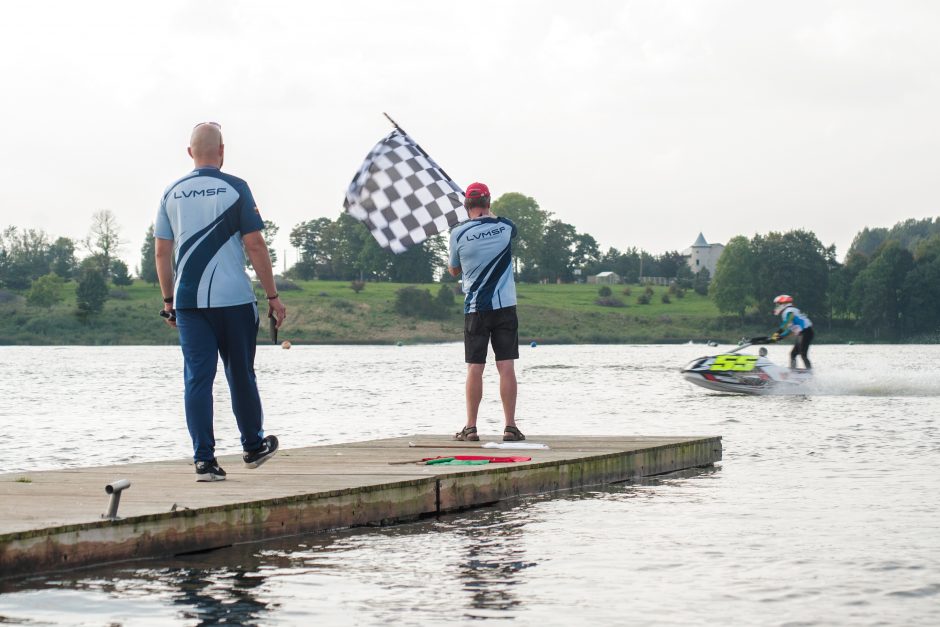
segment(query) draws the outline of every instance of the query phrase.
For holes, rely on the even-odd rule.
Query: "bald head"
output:
[[[197,167],[208,165],[221,168],[224,151],[221,130],[216,124],[203,123],[198,125],[193,129],[190,140],[189,153]]]

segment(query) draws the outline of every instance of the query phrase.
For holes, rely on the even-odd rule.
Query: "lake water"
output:
[[[723,435],[725,460],[714,468],[635,484],[524,500],[413,524],[311,535],[168,560],[119,565],[1,584],[0,623],[36,625],[380,624],[431,625],[478,620],[510,621],[519,625],[607,624],[940,625],[940,427],[940,346],[817,346],[812,351],[818,379],[810,396],[741,397],[711,393],[682,381],[677,369],[688,360],[715,350],[700,346],[524,346],[519,363],[519,424],[533,441],[540,434]],[[173,347],[4,347],[0,349],[0,443],[8,472],[188,457],[191,451],[182,413],[181,358]],[[268,428],[286,448],[421,433],[453,433],[464,422],[462,345],[396,347],[297,346],[290,351],[261,347],[257,367]],[[220,454],[239,451],[223,376],[216,388],[216,430]],[[488,367],[480,430],[495,435],[502,431],[495,368]],[[771,359],[785,363],[786,346],[771,347]]]

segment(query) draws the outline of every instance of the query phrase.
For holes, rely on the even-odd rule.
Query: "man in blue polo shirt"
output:
[[[246,181],[220,171],[225,156],[220,125],[202,122],[193,129],[188,151],[196,169],[169,186],[164,194],[155,223],[156,266],[164,301],[164,314],[169,325],[178,328],[184,360],[185,404],[187,424],[192,438],[197,481],[219,481],[227,476],[215,458],[212,391],[219,356],[223,362],[244,452],[243,461],[248,468],[256,468],[276,454],[279,440],[273,435],[264,436],[263,414],[254,371],[254,361],[259,318],[256,298],[244,267],[246,253],[268,298],[269,312],[279,328],[286,316],[286,309],[279,299],[267,247],[261,234],[263,222]]]
[[[488,346],[491,342],[500,379],[500,394],[505,418],[504,441],[518,441],[526,439],[515,423],[517,384],[513,362],[518,358],[518,325],[511,245],[511,239],[516,236],[516,226],[509,220],[490,213],[490,192],[484,183],[473,183],[465,191],[465,203],[470,219],[451,229],[449,271],[455,277],[463,273],[462,284],[465,295],[465,360],[468,365],[466,384],[467,424],[454,436],[456,440],[479,441],[476,425],[483,387],[483,378]]]

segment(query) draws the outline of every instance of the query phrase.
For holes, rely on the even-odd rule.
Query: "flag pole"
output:
[[[402,133],[407,135],[407,133],[390,117],[387,113],[383,112],[383,114],[394,127]]]
[[[407,132],[403,129],[385,112],[382,113],[394,127],[397,130],[404,135],[408,136]],[[433,161],[420,145],[412,139],[411,140],[415,146],[421,153],[424,157],[431,161]],[[442,175],[449,181],[454,182],[440,166],[437,166]]]

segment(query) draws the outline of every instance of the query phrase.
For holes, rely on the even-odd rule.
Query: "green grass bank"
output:
[[[661,300],[668,288],[656,287],[648,305],[637,303],[644,287],[612,285],[612,296],[622,301],[623,306],[598,305],[598,286],[581,284],[541,285],[518,284],[521,343],[669,343],[712,340],[734,341],[743,336],[769,332],[775,322],[742,324],[738,319],[721,316],[710,299],[688,290],[682,298],[672,295],[668,304]],[[396,292],[406,284],[368,283],[361,292],[355,293],[348,282],[318,281],[297,281],[297,289],[280,293],[288,309],[288,319],[279,337],[300,344],[381,344],[462,341],[462,297],[457,295],[453,309],[440,319],[422,319],[400,316],[395,310]],[[75,282],[66,283],[61,289],[62,302],[45,309],[28,305],[25,293],[4,292],[0,308],[0,345],[152,345],[175,344],[178,336],[157,315],[162,306],[159,288],[136,280],[130,287],[114,288],[101,313],[84,319],[76,315]],[[822,342],[863,341],[850,328],[837,328],[819,333]],[[436,295],[441,284],[418,285]],[[266,342],[266,327],[262,325],[258,340]]]

